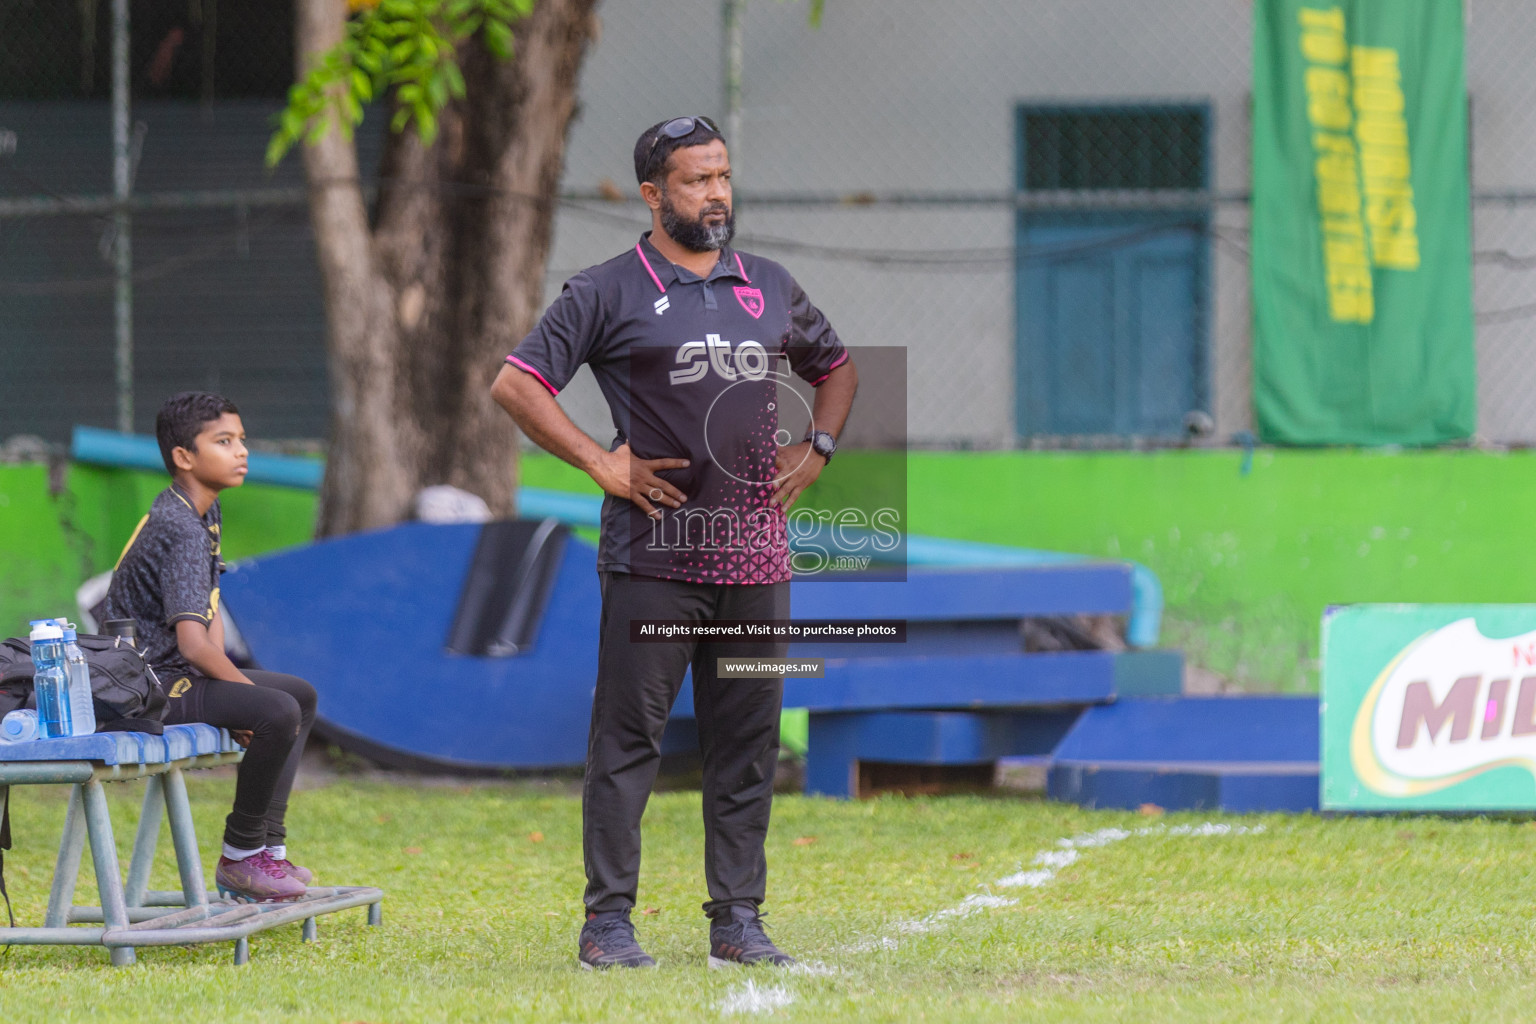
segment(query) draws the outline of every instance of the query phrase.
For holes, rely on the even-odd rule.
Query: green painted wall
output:
[[[17,635],[31,618],[75,615],[74,590],[87,577],[112,568],[128,538],[156,495],[169,483],[164,475],[72,464],[55,478],[60,488],[51,489],[49,468],[39,465],[0,465],[0,635]],[[314,493],[272,486],[246,485],[225,493],[221,502],[229,526],[224,545],[224,556],[233,559],[306,542],[311,536],[315,498]]]
[[[110,569],[155,496],[169,483],[166,475],[72,464],[53,474],[58,490],[51,489],[49,467],[40,464],[0,465],[0,636],[17,635],[31,618],[74,615],[74,590],[85,578]],[[307,542],[312,534],[316,496],[309,491],[249,483],[220,496],[225,518],[224,555],[236,559]],[[597,492],[589,478],[551,457],[525,459],[524,479],[530,486]]]
[[[1257,452],[1246,474],[1241,452],[1183,450],[1152,453],[912,453],[906,462],[911,530],[919,533],[1140,560],[1160,575],[1167,600],[1165,644],[1184,648],[1192,661],[1248,689],[1315,690],[1318,619],[1329,602],[1529,602],[1536,599],[1536,529],[1528,512],[1536,498],[1536,452],[1275,450]],[[108,568],[164,480],[156,475],[70,466],[59,495],[51,494],[46,466],[0,466],[0,629],[13,634],[32,616],[70,612],[73,589],[86,574]],[[232,559],[306,541],[309,536],[315,496],[306,492],[249,484],[225,495],[226,552]],[[824,506],[862,488],[869,472],[890,480],[888,465],[841,456],[809,497]],[[588,478],[548,456],[524,459],[523,478],[529,486],[596,492]]]
[[[1528,509],[1536,498],[1536,452],[1498,454],[1470,451],[1260,450],[1245,475],[1243,454],[1224,450],[1145,453],[1049,453],[913,454],[909,460],[913,532],[1136,559],[1154,569],[1164,585],[1168,611],[1164,643],[1184,648],[1192,663],[1204,666],[1249,689],[1316,690],[1317,640],[1321,614],[1327,605],[1360,602],[1529,602],[1536,598],[1536,528]]]

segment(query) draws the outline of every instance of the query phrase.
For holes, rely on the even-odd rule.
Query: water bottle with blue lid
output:
[[[72,717],[68,697],[68,680],[65,660],[63,631],[53,619],[31,621],[31,652],[34,669],[34,683],[41,738],[67,737],[71,735]]]
[[[0,721],[0,742],[24,742],[40,738],[39,722],[37,712],[31,709],[17,709],[6,714]]]
[[[72,727],[70,734],[76,736],[93,734],[97,727],[88,665],[79,644],[76,626],[64,619],[56,619],[63,633],[65,663],[68,688],[68,701],[71,709]]]

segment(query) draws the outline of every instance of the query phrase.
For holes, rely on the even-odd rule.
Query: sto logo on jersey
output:
[[[677,385],[702,380],[712,370],[727,381],[749,380],[763,380],[768,374],[768,355],[764,347],[756,341],[743,341],[733,349],[731,342],[724,340],[717,334],[709,334],[706,341],[687,341],[679,347],[676,354],[676,363],[685,368],[670,371],[670,384]]]

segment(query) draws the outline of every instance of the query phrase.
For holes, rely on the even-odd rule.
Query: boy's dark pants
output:
[[[703,814],[705,830],[705,873],[710,901],[703,906],[708,915],[730,905],[758,906],[766,891],[765,840],[769,823],[783,689],[782,678],[718,678],[715,660],[721,657],[785,657],[788,643],[762,641],[633,643],[630,636],[631,619],[701,622],[723,619],[788,619],[789,584],[738,585],[686,583],[618,573],[600,573],[603,600],[597,682],[594,696],[583,798],[584,859],[588,883],[583,901],[590,912],[619,911],[634,907],[641,859],[640,822],[659,767],[661,736],[686,670],[691,663],[696,717],[703,760]]]
[[[248,730],[253,734],[238,771],[233,809],[226,819],[224,842],[241,850],[286,842],[285,814],[303,750],[316,716],[317,696],[312,685],[298,677],[269,671],[245,670],[254,685],[192,676],[174,678],[165,682],[169,696],[166,724],[201,722],[234,730]]]

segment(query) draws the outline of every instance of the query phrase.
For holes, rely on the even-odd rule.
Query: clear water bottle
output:
[[[79,645],[76,626],[63,619],[56,620],[63,633],[66,671],[72,720],[71,736],[89,735],[95,733],[97,724],[95,717],[89,669]]]
[[[39,722],[37,712],[31,709],[20,709],[9,712],[0,720],[0,743],[23,742],[39,738]]]
[[[32,620],[30,637],[32,658],[34,668],[34,684],[40,727],[40,738],[68,737],[71,733],[72,717],[68,697],[68,680],[64,657],[63,632],[53,619]]]

